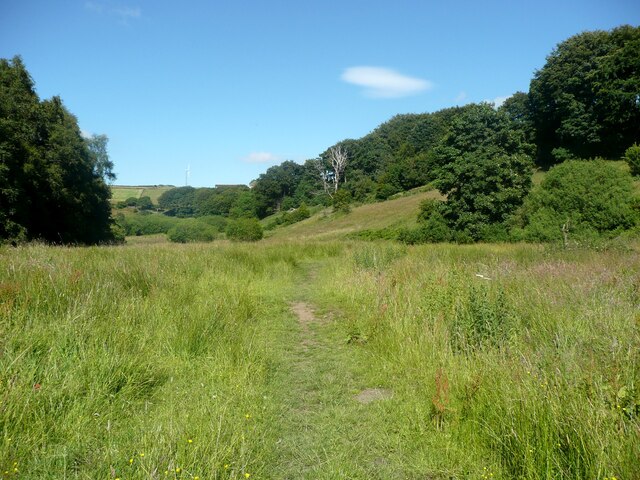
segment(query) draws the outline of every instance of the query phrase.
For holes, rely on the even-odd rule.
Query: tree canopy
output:
[[[626,149],[635,142],[640,141],[640,28],[626,25],[607,31],[589,31],[573,36],[557,45],[542,68],[536,72],[531,82],[529,95],[532,119],[535,127],[539,161],[543,164],[551,164],[569,158],[593,158],[598,156],[606,158],[619,158]]]
[[[114,178],[106,151],[106,137],[99,137],[93,145],[82,137],[76,119],[64,106],[59,96],[41,102],[35,92],[34,83],[19,56],[10,60],[0,59],[0,240],[26,240],[37,239],[55,243],[80,243],[93,244],[112,240],[110,208],[110,190],[105,180]]]

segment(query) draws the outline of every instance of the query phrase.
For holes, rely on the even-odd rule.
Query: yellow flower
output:
[[[130,464],[132,464],[134,460],[133,458],[130,458],[129,461]]]
[[[247,413],[246,415],[245,413],[245,418],[248,419],[252,418],[251,417],[251,415]]]
[[[180,467],[176,467],[176,470],[175,468],[176,473],[180,473],[181,472],[181,468]]]
[[[229,464],[225,464],[224,467],[224,469],[229,469],[230,467],[230,465]]]
[[[200,480],[199,477],[200,476],[196,476],[195,475],[194,480]]]
[[[146,455],[144,453],[140,453],[139,455],[140,457],[144,457]]]
[[[245,478],[249,478],[251,475],[250,473],[246,473],[244,474]]]
[[[192,439],[188,439],[188,443],[190,444],[194,442],[193,441]]]

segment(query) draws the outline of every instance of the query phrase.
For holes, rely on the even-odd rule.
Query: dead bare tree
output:
[[[318,171],[320,178],[322,182],[324,191],[332,198],[338,188],[348,162],[348,156],[346,151],[340,146],[332,147],[329,151],[328,159],[331,166],[330,169],[322,158],[317,159],[315,162],[315,166]]]

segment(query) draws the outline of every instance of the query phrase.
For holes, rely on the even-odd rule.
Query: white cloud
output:
[[[280,157],[274,154],[267,152],[252,152],[244,157],[242,157],[242,161],[249,163],[275,163],[280,161]]]
[[[432,88],[433,84],[427,80],[407,76],[399,73],[394,70],[380,67],[361,66],[347,68],[342,74],[341,79],[346,82],[366,88],[363,93],[367,96],[378,98],[396,98],[414,95]]]
[[[100,3],[98,3],[91,1],[87,1],[84,5],[87,10],[91,10],[98,13],[103,13],[104,9],[104,5]]]
[[[489,102],[494,104],[494,106],[496,109],[500,107],[510,96],[497,96],[499,97],[495,97],[493,100],[489,100]]]
[[[123,21],[127,20],[141,17],[141,9],[138,7],[128,7],[124,6],[126,7],[121,7],[113,9],[113,13],[117,15]]]
[[[92,133],[86,130],[82,129],[80,131],[81,136],[86,139],[90,139],[93,135]]]
[[[132,19],[139,19],[142,15],[142,11],[140,7],[125,6],[114,7],[108,4],[110,2],[101,2],[88,0],[84,4],[85,9],[89,10],[97,14],[101,15],[105,14],[109,16],[118,18],[118,23],[125,25],[128,25],[128,21]]]
[[[457,103],[461,103],[467,98],[467,94],[465,91],[461,91],[455,98],[454,101]]]

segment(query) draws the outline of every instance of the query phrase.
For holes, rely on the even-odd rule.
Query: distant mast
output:
[[[190,165],[188,165],[185,172],[185,186],[188,186],[188,181],[190,174]]]

